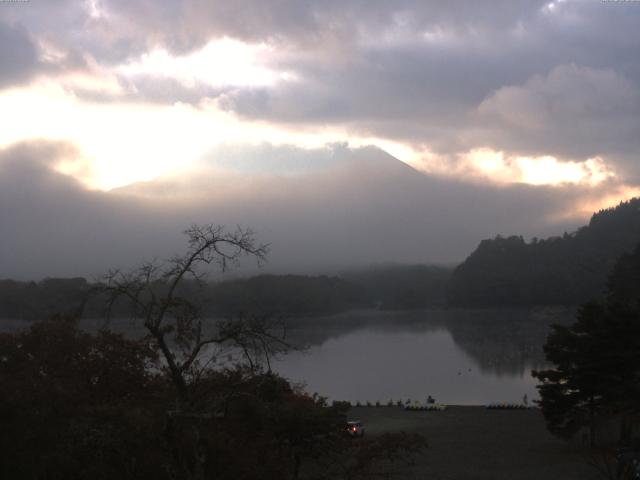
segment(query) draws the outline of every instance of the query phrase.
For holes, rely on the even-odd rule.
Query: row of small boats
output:
[[[443,411],[447,409],[447,405],[443,404],[420,404],[418,405],[411,405],[403,407],[405,410],[414,411]]]
[[[399,401],[394,403],[390,401],[386,405],[379,402],[372,403],[368,402],[363,403],[357,402],[351,405],[357,407],[399,407],[409,411],[443,411],[447,409],[447,405],[438,403],[421,403],[417,401],[412,403],[411,401],[403,402]],[[522,403],[494,403],[484,406],[488,410],[521,410],[533,408],[532,406]]]
[[[490,404],[486,406],[486,409],[497,410],[515,410],[528,409],[532,407],[526,404],[510,403],[496,403],[494,404]]]

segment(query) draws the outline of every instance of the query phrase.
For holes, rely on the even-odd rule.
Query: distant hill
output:
[[[38,319],[44,319],[54,314],[67,314],[71,315],[79,311],[84,303],[85,297],[91,286],[84,278],[72,278],[66,279],[48,278],[38,282],[23,282],[6,279],[0,281],[0,318],[23,319],[33,320]]]
[[[633,249],[640,241],[640,198],[634,198],[613,208],[602,210],[594,214],[587,226],[582,227],[573,233],[566,233],[562,236],[527,242],[520,236],[501,237],[482,241],[473,253],[455,269],[448,286],[448,300],[450,304],[460,306],[484,306],[552,304],[574,305],[602,295],[609,274],[617,258]]]
[[[444,305],[446,301],[446,287],[451,275],[453,268],[449,267],[432,265],[406,265],[388,264],[386,265],[379,265],[365,269],[344,273],[341,277],[360,288],[369,302],[378,308],[385,310],[418,309],[438,305]]]
[[[446,267],[426,265],[379,265],[374,267],[344,273],[339,276],[264,275],[213,284],[209,286],[205,295],[210,313],[218,315],[226,315],[242,312],[256,312],[279,313],[290,316],[301,315],[328,314],[359,308],[375,308],[387,310],[409,310],[444,304],[446,299],[446,285],[452,270]]]
[[[415,309],[447,304],[453,306],[495,306],[576,305],[602,295],[609,275],[617,259],[640,244],[640,197],[594,214],[588,224],[574,232],[542,240],[525,241],[522,236],[498,237],[483,241],[467,259],[453,270],[447,267],[428,265],[382,265],[343,273],[339,276],[268,275],[211,283],[202,292],[189,282],[185,282],[183,294],[201,306],[206,315],[232,315],[241,312],[275,313],[290,316],[324,315],[356,308]],[[83,306],[86,316],[100,316],[103,312],[104,298],[97,297],[85,304],[85,295],[94,286],[82,278],[60,279],[49,278],[38,282],[22,282],[11,280],[0,280],[0,318],[43,319],[54,313],[75,313]],[[119,309],[114,313],[121,316],[127,313]]]
[[[357,286],[337,277],[292,275],[260,275],[254,277],[221,282],[209,285],[204,293],[205,303],[205,311],[214,316],[229,316],[243,313],[272,314],[279,314],[287,316],[329,314],[351,309],[365,307],[370,304],[362,289]]]
[[[413,309],[442,304],[445,300],[446,283],[451,273],[451,268],[422,265],[385,265],[343,274],[339,276],[265,275],[211,283],[200,289],[193,281],[185,281],[180,288],[179,294],[190,300],[207,316],[229,316],[241,314],[260,314],[281,315],[288,317],[332,314],[352,309],[374,308],[385,309]],[[22,282],[11,280],[0,280],[0,318],[34,320],[46,318],[56,313],[73,314],[82,309],[86,317],[99,317],[105,314],[106,297],[97,293],[86,299],[87,294],[96,286],[81,278],[67,279],[46,279],[39,282]],[[128,312],[126,305],[116,304],[111,313],[116,316],[126,316]]]

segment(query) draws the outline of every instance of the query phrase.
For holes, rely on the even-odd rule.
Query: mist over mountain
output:
[[[427,200],[435,187],[439,196],[444,195],[441,184],[376,149],[349,150],[339,146],[333,169],[317,169],[314,164],[297,169],[283,169],[281,176],[255,174],[241,177],[231,170],[208,171],[171,182],[163,180],[134,184],[110,193],[90,192],[58,173],[49,171],[50,191],[85,215],[75,227],[80,237],[67,236],[56,260],[65,260],[67,266],[88,265],[69,260],[72,249],[78,261],[87,262],[85,254],[108,269],[107,261],[130,250],[111,250],[105,257],[93,257],[92,250],[135,233],[136,249],[179,246],[177,230],[166,236],[162,234],[184,215],[202,216],[209,205],[224,215],[247,218],[271,232],[282,244],[274,243],[277,266],[260,270],[245,266],[233,271],[230,276],[212,275],[213,283],[202,292],[189,283],[184,294],[201,304],[210,315],[223,316],[247,312],[292,315],[323,315],[355,308],[412,309],[439,305],[466,306],[575,305],[601,295],[614,261],[640,243],[640,198],[595,213],[587,225],[562,235],[528,241],[522,236],[499,236],[483,241],[458,267],[386,262],[379,258],[420,259],[436,250],[432,239],[447,239],[456,228],[473,226],[471,219],[457,226],[442,210],[463,218],[471,212],[447,210],[445,205],[430,205]],[[93,280],[84,278],[48,279],[40,282],[0,281],[0,315],[11,318],[43,318],[58,311],[77,312]],[[84,222],[107,236],[80,249]],[[55,206],[42,202],[40,222],[50,229],[56,217],[46,219],[44,212],[55,213]],[[325,271],[333,268],[340,276],[291,274],[297,271]],[[109,207],[129,214],[117,217],[129,222],[110,223]],[[442,230],[430,231],[419,215],[427,222],[440,222]],[[27,171],[34,177],[40,167],[34,160]],[[215,193],[225,186],[224,198],[232,202],[220,202]],[[487,190],[478,189],[485,201],[494,199]],[[148,251],[140,251],[138,260],[152,258]],[[42,235],[27,240],[33,242],[49,240]],[[522,196],[535,192],[533,188],[522,188]],[[288,199],[291,194],[300,199],[294,206]],[[200,191],[203,196],[194,202],[193,191]],[[101,315],[89,305],[89,316]],[[498,221],[485,210],[485,220]],[[58,186],[68,187],[66,198]],[[93,223],[98,219],[104,220],[100,227]]]
[[[106,192],[91,190],[59,168],[68,160],[72,147],[63,143],[29,142],[0,151],[0,221],[4,228],[0,243],[1,276],[5,278],[28,279],[98,275],[113,267],[127,269],[143,260],[167,257],[185,248],[180,232],[194,222],[244,226],[254,229],[258,240],[272,245],[267,265],[260,271],[252,264],[245,264],[236,274],[273,273],[331,273],[381,262],[418,263],[452,263],[461,260],[477,243],[478,239],[513,231],[542,236],[573,227],[580,220],[564,215],[566,210],[591,192],[587,186],[568,189],[525,185],[498,186],[423,174],[376,147],[352,148],[339,143],[312,150],[288,146],[228,146],[215,150],[190,171]]]

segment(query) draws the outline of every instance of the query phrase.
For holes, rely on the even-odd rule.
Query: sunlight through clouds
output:
[[[583,162],[566,161],[564,162],[550,156],[536,158],[526,157],[518,157],[516,160],[522,172],[522,181],[533,185],[556,184],[567,183],[597,185],[615,176],[600,157],[590,158]]]
[[[597,189],[592,192],[592,195],[585,196],[557,211],[546,216],[547,221],[556,223],[560,223],[577,219],[588,218],[595,212],[605,209],[636,197],[640,197],[640,188],[635,186],[613,184],[606,189]]]
[[[219,118],[212,115],[206,123],[200,120],[192,107],[182,105],[143,107],[131,104],[89,104],[80,101],[56,85],[44,84],[34,88],[17,90],[0,95],[0,110],[10,113],[13,119],[0,133],[0,146],[34,138],[73,142],[94,165],[94,178],[81,178],[92,187],[106,189],[141,180],[147,180],[176,168],[204,152],[213,139],[224,137],[228,128]]]
[[[221,39],[209,41],[202,49],[184,56],[173,56],[165,49],[156,49],[143,55],[140,59],[118,68],[118,72],[126,76],[149,75],[175,79],[187,87],[193,87],[199,83],[204,83],[211,86],[223,86],[227,85],[246,86],[267,86],[274,85],[277,81],[287,77],[288,72],[278,72],[265,67],[264,60],[271,52],[271,47],[265,44],[251,45],[225,37]]]
[[[13,89],[0,94],[0,109],[13,119],[0,130],[0,147],[33,137],[74,142],[93,166],[77,177],[93,188],[108,189],[187,169],[211,149],[222,143],[269,143],[275,145],[294,145],[304,148],[318,148],[330,143],[343,142],[355,147],[375,145],[402,161],[427,173],[462,178],[468,181],[485,180],[500,184],[523,183],[534,185],[597,185],[616,176],[603,158],[595,157],[580,161],[564,161],[552,156],[520,156],[485,148],[472,149],[454,162],[447,158],[440,158],[426,149],[419,151],[405,143],[379,137],[354,135],[339,125],[320,128],[294,128],[261,122],[242,120],[231,114],[218,109],[215,100],[202,102],[198,107],[187,104],[101,103],[82,100],[56,82],[43,81],[27,88]],[[107,75],[95,77],[79,74],[66,80],[95,89],[117,92],[119,83]]]
[[[106,12],[100,0],[85,0],[85,7],[89,15],[93,19],[97,19],[106,18],[107,16]]]
[[[105,190],[188,170],[204,155],[216,146],[225,143],[295,145],[304,148],[319,148],[331,143],[349,143],[354,146],[376,145],[408,162],[414,151],[400,143],[377,138],[351,136],[344,128],[332,127],[294,130],[260,122],[242,121],[231,114],[220,111],[214,101],[204,102],[198,107],[182,103],[170,105],[156,104],[88,102],[78,98],[58,83],[44,81],[27,88],[9,90],[0,94],[0,110],[13,119],[0,130],[0,147],[35,138],[71,142],[78,147],[89,166],[82,169],[75,168],[58,169],[81,180],[89,187]],[[93,88],[103,84],[109,89],[109,80],[97,78]],[[92,77],[77,77],[76,81],[92,82]]]
[[[519,183],[542,186],[580,185],[585,186],[596,186],[617,177],[615,173],[601,157],[595,157],[580,161],[561,160],[553,156],[524,156],[506,153],[488,148],[477,148],[457,156],[457,160],[427,151],[423,152],[420,160],[408,162],[418,169],[430,174],[465,178],[469,181],[490,182],[497,184],[510,184]]]
[[[61,197],[71,186],[89,197],[110,198],[144,191],[148,202],[179,198],[187,216],[204,203],[209,216],[212,198],[224,206],[230,219],[235,222],[236,200],[243,195],[245,220],[253,224],[272,217],[275,233],[291,219],[309,219],[310,230],[323,220],[335,220],[330,229],[368,239],[383,226],[408,233],[412,262],[428,251],[435,260],[456,260],[467,254],[479,239],[505,231],[541,236],[577,226],[595,210],[639,193],[640,70],[637,59],[639,9],[631,2],[567,0],[496,0],[492,3],[467,1],[455,6],[440,0],[375,1],[223,0],[59,0],[30,2],[3,2],[0,25],[0,149],[5,185],[19,199],[28,186],[63,185]],[[281,213],[294,206],[300,208],[289,217],[262,215],[265,211]],[[385,257],[371,250],[365,259]]]
[[[573,161],[564,161],[552,156],[529,157],[513,155],[514,156],[505,155],[504,152],[487,149],[474,149],[466,155],[466,159],[472,168],[477,169],[479,173],[496,182],[524,183],[534,185],[552,185],[573,184],[596,185],[616,176],[607,166],[602,158],[596,157],[581,162]]]

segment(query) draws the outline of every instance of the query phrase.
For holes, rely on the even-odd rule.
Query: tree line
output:
[[[640,198],[635,198],[612,208],[599,211],[593,215],[588,225],[580,228],[575,232],[545,239],[534,238],[528,242],[521,236],[499,236],[489,240],[483,240],[472,254],[455,269],[448,285],[448,302],[457,306],[578,305],[593,298],[602,298],[606,288],[607,276],[620,256],[632,250],[640,241]]]
[[[580,308],[575,321],[571,326],[555,325],[544,346],[546,356],[553,368],[532,372],[540,382],[541,406],[550,431],[561,437],[570,438],[585,430],[592,446],[612,443],[614,439],[604,433],[604,427],[615,425],[618,435],[618,445],[636,448],[636,454],[640,459],[640,244],[635,250],[620,257],[608,279],[606,294],[602,300],[585,302]]]
[[[331,314],[353,309],[377,308],[384,309],[411,309],[443,304],[445,300],[446,284],[452,270],[446,267],[389,265],[345,273],[339,276],[281,275],[263,275],[209,283],[203,287],[191,279],[185,279],[179,286],[181,295],[198,305],[206,315],[221,317],[246,313],[278,314],[284,316],[306,316]],[[86,317],[98,318],[104,313],[104,295],[100,290],[100,281],[90,282],[83,278],[60,279],[51,278],[36,282],[23,282],[12,280],[0,280],[0,318],[32,320],[46,318],[55,313],[72,315],[81,310]],[[126,315],[126,304],[113,305],[115,313]]]

